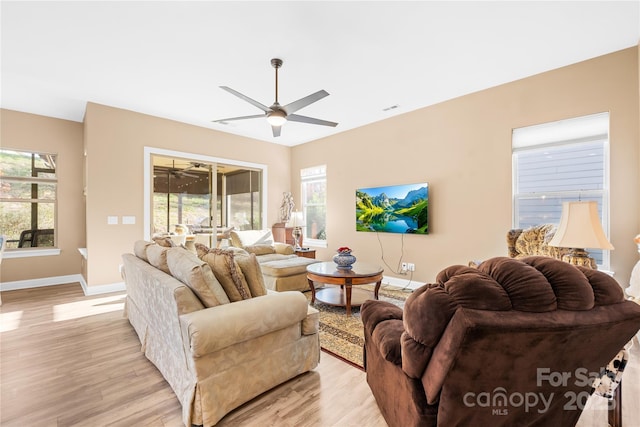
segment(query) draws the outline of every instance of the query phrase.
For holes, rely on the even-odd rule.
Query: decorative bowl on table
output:
[[[353,251],[347,247],[342,247],[338,249],[336,256],[334,254],[333,260],[339,269],[351,269],[353,264],[356,262],[356,258],[351,252]]]

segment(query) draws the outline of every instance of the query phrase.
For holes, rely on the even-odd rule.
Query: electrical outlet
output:
[[[406,273],[408,269],[408,264],[404,262],[401,265],[401,272],[402,274],[406,274]]]
[[[407,263],[407,267],[408,271],[414,272],[415,270],[415,264],[413,263]]]

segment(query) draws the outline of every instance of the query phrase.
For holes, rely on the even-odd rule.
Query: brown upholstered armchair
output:
[[[365,339],[365,365],[367,380],[388,426],[449,426],[576,425],[586,398],[592,391],[592,380],[640,328],[640,306],[625,299],[621,288],[613,278],[599,271],[571,265],[549,257],[533,256],[518,260],[506,257],[493,258],[481,263],[477,269],[463,266],[451,266],[438,274],[437,283],[423,286],[410,295],[403,310],[383,301],[367,301],[361,308]]]

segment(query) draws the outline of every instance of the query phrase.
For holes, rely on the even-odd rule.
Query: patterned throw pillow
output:
[[[236,253],[235,259],[241,270],[248,284],[252,297],[262,296],[267,294],[266,286],[265,285],[263,275],[255,254],[248,254],[244,255]]]
[[[235,302],[251,298],[251,291],[240,267],[235,259],[234,252],[226,250],[214,248],[210,249],[206,246],[198,243],[196,247],[197,254],[200,259],[208,263],[215,276],[222,286],[231,302]]]
[[[153,244],[148,246],[146,251],[146,255],[149,263],[153,266],[159,269],[167,274],[171,274],[169,267],[167,263],[167,252],[170,248],[157,245]]]
[[[139,240],[134,243],[134,254],[139,258],[147,262],[149,262],[146,252],[148,247],[155,244],[154,242],[151,242],[143,240]]]
[[[170,237],[166,236],[167,237],[154,237],[152,240],[157,244],[160,246],[165,247],[173,247],[176,245]]]
[[[521,257],[526,256],[538,255],[545,256],[551,256],[547,244],[555,232],[555,227],[551,224],[531,227],[522,231],[522,232],[515,242],[516,249]]]
[[[626,349],[622,349],[610,363],[600,372],[600,376],[594,379],[592,387],[595,394],[609,399],[613,399],[616,388],[619,386],[623,373],[629,358],[628,352]]]
[[[182,248],[177,247],[166,250],[167,260],[171,275],[189,287],[193,291],[206,307],[211,307],[229,303],[230,301],[218,280],[216,278],[208,264],[198,258],[192,253]]]

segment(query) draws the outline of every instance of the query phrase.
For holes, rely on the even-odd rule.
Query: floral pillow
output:
[[[215,276],[222,286],[230,301],[234,302],[246,299],[250,299],[252,296],[248,283],[240,267],[237,262],[233,251],[214,248],[210,249],[205,245],[198,243],[196,245],[197,256],[209,265]]]

